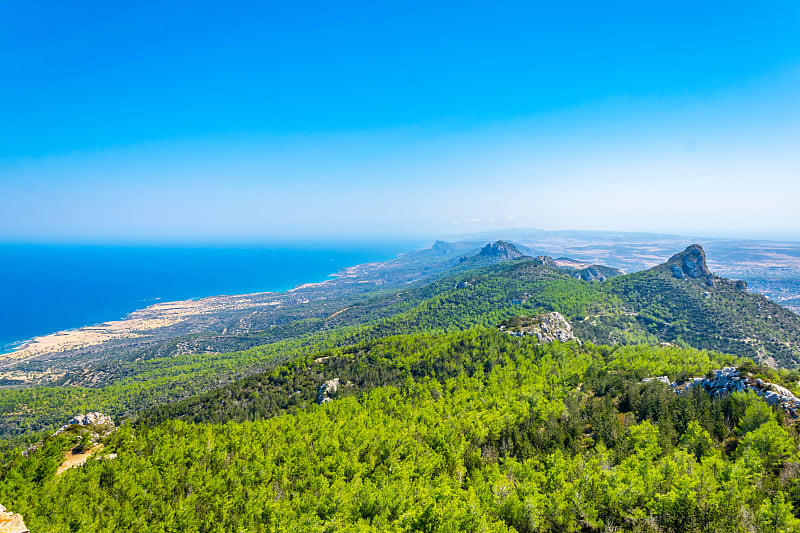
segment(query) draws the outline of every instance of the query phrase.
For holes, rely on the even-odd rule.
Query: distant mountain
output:
[[[596,265],[579,269],[560,266],[549,256],[527,257],[499,260],[508,254],[487,244],[485,254],[463,259],[448,275],[433,283],[388,297],[367,301],[361,307],[361,320],[367,308],[383,320],[382,331],[398,333],[408,330],[450,329],[493,324],[514,315],[550,311],[561,312],[571,321],[578,337],[599,344],[625,344],[666,342],[752,357],[771,366],[797,367],[800,362],[800,317],[760,295],[747,292],[745,283],[719,277],[710,272],[701,245],[692,245],[662,264],[641,272],[621,276],[619,270]],[[607,279],[587,282],[592,272],[608,275]],[[336,317],[345,325],[354,309]],[[482,260],[493,260],[494,264],[475,267]]]
[[[797,366],[800,361],[800,316],[784,308],[761,295],[746,292],[747,283],[726,279],[711,273],[706,262],[705,252],[700,245],[694,244],[672,257],[665,263],[644,271],[611,279],[604,285],[607,293],[620,299],[623,309],[633,313],[637,323],[663,340],[684,342],[692,346],[754,357],[770,365]]]
[[[666,265],[670,267],[670,271],[674,277],[681,279],[688,277],[694,279],[704,278],[711,284],[713,284],[713,277],[706,263],[706,256],[702,247],[698,244],[693,244],[684,251],[674,255],[667,261]]]
[[[525,256],[512,243],[500,240],[496,242],[488,244],[482,248],[477,257],[482,258],[502,260],[516,259]]]
[[[494,265],[503,262],[522,258],[527,256],[521,251],[516,244],[508,241],[499,240],[492,243],[487,243],[455,258],[450,263],[451,268],[447,270],[443,270],[430,278],[435,279],[439,277],[451,275],[455,273],[482,267]]]
[[[473,249],[471,243],[455,242],[449,242],[438,240],[427,250],[429,250],[438,254],[447,255],[451,255],[462,254],[471,249]]]
[[[643,233],[591,231],[547,231],[531,228],[469,235],[460,238],[484,242],[500,238],[513,241],[517,247],[527,255],[535,256],[545,253],[557,258],[566,256],[586,264],[601,264],[622,269],[626,272],[637,272],[663,263],[677,250],[685,248],[689,243],[700,242],[709,256],[709,267],[717,274],[728,278],[745,280],[752,291],[760,293],[795,312],[800,313],[800,242],[721,238]]]

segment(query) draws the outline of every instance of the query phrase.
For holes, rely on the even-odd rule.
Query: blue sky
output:
[[[616,230],[800,239],[800,37],[800,5],[796,2],[647,2],[502,3],[312,2],[85,2],[79,3],[6,1],[0,9],[0,241],[61,242],[252,241],[300,238],[435,236],[510,227]]]

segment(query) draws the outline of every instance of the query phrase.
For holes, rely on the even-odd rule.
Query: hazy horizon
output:
[[[340,250],[351,248],[381,250],[394,250],[397,254],[431,247],[436,241],[455,242],[481,242],[488,243],[500,240],[519,243],[534,237],[551,238],[561,236],[566,239],[580,237],[591,240],[617,236],[623,240],[641,240],[651,236],[654,240],[667,239],[677,239],[685,241],[686,245],[708,241],[737,241],[744,242],[800,243],[800,236],[783,236],[779,233],[772,235],[710,234],[671,233],[650,231],[611,231],[599,229],[566,229],[546,230],[539,228],[508,227],[501,229],[448,234],[386,235],[365,236],[359,235],[274,237],[257,239],[247,238],[210,239],[204,238],[185,238],[93,239],[89,238],[60,240],[56,239],[1,240],[0,247],[49,247],[56,248],[79,247],[87,248],[196,249],[233,249],[310,250]]]
[[[518,227],[551,230],[594,230],[800,241],[800,178],[800,6],[787,1],[754,8],[742,1],[713,6],[679,1],[665,6],[610,4],[576,7],[510,3],[497,6],[463,3],[380,5],[375,3],[254,5],[245,2],[159,3],[147,1],[123,5],[92,2],[77,7],[54,2],[0,7],[0,103],[0,242],[70,243],[246,243],[357,239],[414,241]]]

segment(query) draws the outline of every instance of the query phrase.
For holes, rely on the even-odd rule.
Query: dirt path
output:
[[[350,307],[346,307],[330,315],[326,320],[329,320],[342,313],[352,308],[352,306]]]
[[[72,450],[64,452],[64,460],[57,470],[56,475],[60,475],[65,471],[70,468],[83,465],[92,454],[102,449],[103,445],[102,444],[98,444],[83,453],[73,454]]]

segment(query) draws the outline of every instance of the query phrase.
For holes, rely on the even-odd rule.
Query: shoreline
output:
[[[301,283],[289,289],[235,294],[224,294],[190,297],[182,300],[164,301],[160,298],[152,298],[155,302],[145,307],[136,309],[126,314],[122,318],[56,331],[0,346],[0,369],[43,355],[64,352],[98,345],[114,340],[137,339],[145,338],[152,330],[172,326],[191,318],[208,314],[214,311],[236,308],[246,303],[248,307],[271,306],[281,306],[281,301],[256,302],[252,300],[279,299],[281,295],[289,295],[305,289],[316,288],[344,278],[353,277],[358,268],[363,265],[352,265],[327,275],[323,281]],[[372,265],[377,263],[365,263],[364,265]]]
[[[33,341],[37,337],[34,337],[19,341],[15,341],[1,345],[0,346],[0,357],[1,357],[7,354],[13,353],[16,351],[24,349],[29,343]]]
[[[217,310],[234,307],[257,296],[266,297],[277,293],[265,292],[228,296],[212,296],[195,299],[180,300],[169,302],[161,302],[132,312],[121,319],[108,321],[34,337],[13,350],[0,354],[0,368],[16,364],[41,355],[52,354],[96,346],[110,341],[132,339],[141,339],[150,336],[153,330],[173,326],[188,319]],[[262,305],[278,305],[278,302],[269,302]]]
[[[163,268],[180,269],[213,253],[212,266],[202,271],[218,277],[208,277],[207,290],[195,283],[172,287],[159,282],[143,286],[143,290],[124,292],[106,291],[105,296],[94,298],[92,290],[76,295],[75,311],[70,303],[55,299],[46,292],[62,286],[76,292],[81,287],[70,288],[71,277],[55,276],[52,281],[59,281],[62,285],[45,284],[29,295],[20,291],[14,294],[28,314],[8,321],[6,333],[0,343],[0,365],[10,367],[9,362],[27,358],[33,353],[41,353],[45,343],[62,353],[67,348],[59,346],[61,340],[72,340],[91,333],[93,337],[102,329],[112,336],[123,331],[126,337],[148,335],[143,324],[131,324],[131,319],[141,319],[143,315],[176,321],[176,313],[202,314],[207,308],[259,295],[256,299],[274,299],[269,294],[285,294],[292,300],[322,284],[345,280],[364,265],[392,261],[409,250],[399,243],[392,246],[344,248],[339,247],[300,249],[247,248],[243,254],[235,247],[230,261],[246,261],[249,266],[224,283],[218,279],[226,273],[216,271],[219,260],[216,247],[192,248],[185,252],[143,250],[144,257],[157,262],[163,260]],[[98,276],[105,282],[117,274],[124,275],[128,271],[120,266],[125,258],[140,250],[136,247],[122,249],[123,254],[111,246],[111,252],[102,254],[86,275]],[[71,267],[76,266],[81,248],[59,248],[44,245],[22,250],[35,261],[54,256]],[[212,311],[206,316],[197,316],[189,322],[213,321]],[[179,332],[192,326],[188,323],[172,326]],[[36,314],[36,306],[49,312]],[[209,299],[216,299],[204,304],[192,303]],[[163,325],[157,321],[151,324],[154,329]],[[149,277],[155,269],[144,269]],[[111,270],[97,274],[106,266]],[[17,257],[18,250],[10,249]],[[100,252],[110,247],[99,247]],[[160,329],[154,335],[164,332]]]

